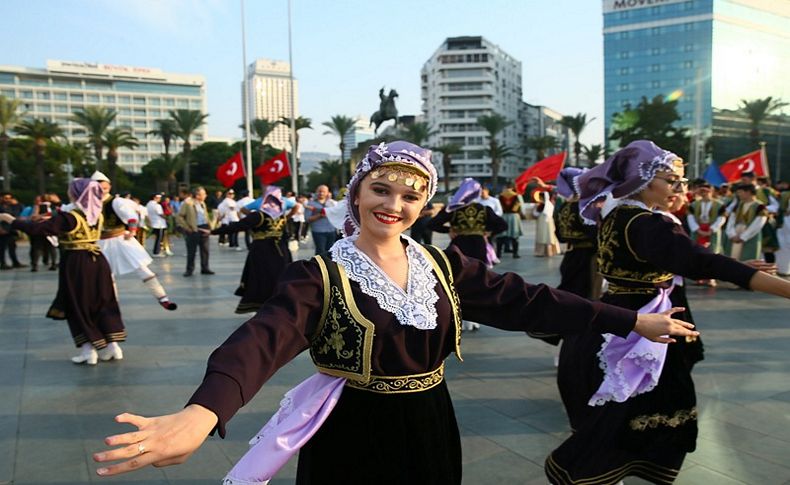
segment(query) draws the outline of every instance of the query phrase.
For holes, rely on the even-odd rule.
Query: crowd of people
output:
[[[55,210],[26,211],[7,193],[2,208],[3,237],[21,230],[32,238],[59,246],[59,289],[47,316],[66,319],[79,352],[71,361],[89,365],[124,358],[120,346],[126,337],[113,280],[124,274],[136,274],[166,311],[177,309],[148,265],[153,261],[143,246],[145,227],[153,234],[153,257],[172,256],[171,235],[182,235],[186,246],[186,277],[193,277],[199,248],[201,274],[209,276],[210,235],[220,235],[220,246],[239,252],[242,232],[248,252],[235,294],[241,298],[235,312],[254,314],[210,355],[204,379],[181,412],[150,418],[124,413],[116,418],[139,429],[105,439],[110,448],[93,455],[101,464],[98,475],[114,475],[143,467],[182,463],[214,432],[224,437],[226,424],[278,369],[307,349],[318,372],[287,393],[281,408],[254,438],[254,445],[230,473],[224,483],[266,483],[293,454],[299,453],[297,483],[461,483],[461,439],[444,377],[444,361],[452,352],[461,361],[461,332],[487,326],[529,335],[560,347],[557,385],[573,432],[555,451],[547,450],[545,474],[553,485],[577,483],[610,484],[632,475],[659,483],[673,483],[687,454],[695,449],[698,426],[692,369],[703,357],[702,339],[693,326],[683,281],[712,285],[717,280],[790,299],[790,281],[772,276],[790,248],[787,183],[775,190],[748,172],[731,193],[700,180],[687,183],[681,158],[647,141],[634,142],[594,169],[565,168],[553,187],[536,179],[526,199],[509,186],[496,196],[476,180],[467,179],[441,203],[435,200],[438,178],[428,149],[398,141],[371,146],[345,190],[334,196],[326,185],[316,187],[313,195],[296,195],[268,185],[258,199],[229,189],[209,197],[201,186],[172,198],[155,193],[144,206],[132,198],[111,194],[110,181],[100,172],[69,185],[69,203]],[[562,255],[560,288],[528,283],[516,274],[493,271],[505,253],[518,259],[525,218],[535,220],[535,257]],[[294,261],[293,253],[309,236],[315,248],[315,258]],[[432,232],[449,233],[450,244],[444,251],[432,245]]]

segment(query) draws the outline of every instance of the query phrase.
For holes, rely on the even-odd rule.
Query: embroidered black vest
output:
[[[103,218],[101,214],[94,227],[89,225],[83,213],[80,209],[74,209],[68,212],[76,219],[76,224],[75,228],[68,232],[59,235],[58,238],[60,247],[65,251],[71,251],[86,250],[95,253],[100,253],[99,246],[96,244],[100,237]]]
[[[283,216],[277,218],[273,218],[264,212],[259,212],[261,219],[259,223],[251,229],[253,240],[266,239],[279,239],[282,237],[286,222],[286,218]]]
[[[597,258],[599,271],[611,284],[627,286],[650,286],[668,281],[673,278],[673,274],[665,271],[638,257],[633,250],[628,239],[628,231],[632,222],[641,217],[651,217],[654,213],[638,206],[622,205],[615,208],[603,221],[598,233],[598,249]]]
[[[578,201],[564,203],[556,213],[555,221],[557,238],[562,242],[570,243],[577,248],[587,247],[591,248],[595,246],[595,237],[590,234],[589,226],[585,225],[579,213],[579,205]]]
[[[484,235],[486,231],[486,224],[487,214],[486,207],[478,203],[472,203],[452,212],[450,219],[450,224],[454,233],[458,235]]]
[[[379,386],[391,386],[391,383],[382,383],[388,376],[371,376],[371,363],[375,324],[362,315],[355,302],[350,285],[350,281],[343,267],[325,256],[314,256],[321,271],[323,282],[323,308],[319,325],[311,340],[310,353],[312,360],[320,372],[333,376],[347,378],[356,386],[364,386],[376,380]],[[441,250],[433,246],[423,246],[426,257],[431,261],[438,280],[450,300],[455,328],[455,354],[461,360],[460,342],[461,328],[460,301],[454,288],[451,268],[448,260]],[[421,377],[426,381],[441,379],[441,370],[437,369]],[[415,379],[412,384],[419,383],[420,379]],[[402,376],[408,380],[414,376]],[[412,389],[411,392],[423,389]]]
[[[703,200],[696,200],[690,204],[691,213],[692,213],[698,223],[703,223],[703,219],[707,219],[706,223],[712,223],[716,220],[723,209],[723,205],[720,201],[712,199],[710,202],[708,213],[703,215],[702,210]]]
[[[113,203],[114,197],[111,196],[103,201],[102,212],[104,219],[104,223],[102,231],[105,235],[127,229],[127,225],[118,217],[113,207]]]

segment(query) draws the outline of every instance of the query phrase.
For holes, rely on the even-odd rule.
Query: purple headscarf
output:
[[[367,174],[376,168],[384,165],[397,164],[412,168],[425,176],[428,180],[426,201],[430,200],[436,193],[438,178],[436,170],[431,161],[431,151],[405,141],[395,141],[388,143],[383,142],[378,145],[371,145],[364,159],[358,163],[354,173],[347,187],[347,193],[345,199],[347,205],[346,218],[343,230],[344,234],[348,236],[358,231],[360,224],[360,218],[358,209],[354,202],[358,194],[359,186],[361,182]]]
[[[473,202],[481,196],[482,188],[480,183],[472,178],[465,178],[458,189],[454,194],[448,203],[446,210],[448,212],[452,212],[465,206]]]
[[[268,185],[265,190],[264,194],[245,206],[248,210],[259,210],[274,219],[280,217],[283,211],[283,204],[281,188],[273,185]]]
[[[629,197],[645,189],[659,171],[674,171],[680,158],[676,154],[660,148],[651,141],[645,140],[637,140],[619,150],[602,164],[578,176],[575,181],[580,191],[580,213],[587,224],[594,224],[600,212],[600,208],[594,203],[610,195],[616,199]]]
[[[85,215],[89,225],[94,226],[98,220],[102,210],[102,201],[104,193],[99,183],[86,178],[76,178],[71,183],[68,188],[69,197],[73,200],[75,204]]]
[[[579,189],[576,183],[576,178],[588,170],[584,168],[574,167],[566,167],[560,171],[557,181],[557,193],[561,196],[567,199],[579,194]]]

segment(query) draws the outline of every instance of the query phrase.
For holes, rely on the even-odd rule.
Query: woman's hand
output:
[[[768,263],[761,259],[754,259],[752,260],[743,261],[743,263],[754,268],[758,270],[772,275],[776,275],[777,267],[775,263]]]
[[[662,343],[674,343],[676,340],[669,336],[698,336],[699,332],[692,330],[695,326],[684,321],[671,318],[672,314],[686,310],[681,307],[675,307],[661,313],[642,314],[638,314],[637,321],[634,327],[633,331],[646,338],[652,341]]]
[[[137,427],[137,431],[107,437],[104,442],[115,449],[96,453],[92,456],[96,462],[104,462],[124,460],[120,463],[97,469],[97,475],[108,476],[133,471],[149,465],[160,467],[183,463],[200,447],[216,424],[218,419],[214,412],[193,403],[177,413],[163,416],[148,418],[127,413],[123,413],[115,418],[118,423],[128,423]]]

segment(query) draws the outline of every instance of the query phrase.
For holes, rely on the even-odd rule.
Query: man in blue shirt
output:
[[[337,202],[330,198],[330,194],[328,186],[324,185],[319,185],[316,189],[314,198],[306,206],[306,210],[307,220],[310,224],[316,255],[327,255],[330,248],[335,241],[337,233],[335,228],[330,222],[326,216],[326,208],[335,206]]]

